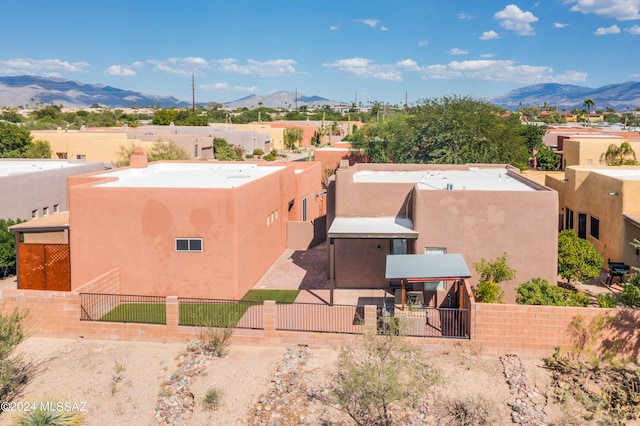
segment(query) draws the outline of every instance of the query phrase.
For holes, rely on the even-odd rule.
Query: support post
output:
[[[335,277],[335,255],[334,238],[329,238],[329,270],[330,292],[330,306],[334,306],[334,299]]]

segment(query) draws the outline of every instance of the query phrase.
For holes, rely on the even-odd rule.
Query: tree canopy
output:
[[[370,123],[347,138],[358,148],[363,148],[371,161],[378,162],[459,164],[470,163],[507,163],[524,169],[528,164],[530,139],[518,116],[503,117],[501,108],[481,100],[468,97],[452,96],[421,101],[417,106],[408,109],[406,114],[397,114],[393,117],[377,123]]]
[[[7,229],[16,224],[24,222],[24,220],[19,219],[15,220],[7,219],[9,220],[0,219],[0,273],[2,277],[5,277],[9,274],[15,273],[16,259],[16,246],[15,235]]]
[[[614,144],[610,144],[605,154],[606,164],[609,166],[636,165],[637,163],[636,156],[634,151],[628,142],[624,142],[619,146]]]
[[[600,254],[590,242],[577,236],[572,230],[568,229],[559,233],[558,240],[558,274],[569,282],[573,279],[583,283],[590,279],[598,276],[604,260]]]
[[[32,137],[29,131],[22,127],[8,123],[0,122],[0,157],[5,158],[22,158],[30,146],[32,141]]]

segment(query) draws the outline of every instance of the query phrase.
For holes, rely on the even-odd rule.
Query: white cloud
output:
[[[201,90],[208,91],[227,90],[229,86],[226,82],[216,82],[218,83],[210,84],[204,84],[199,86]]]
[[[494,14],[494,19],[499,20],[502,27],[507,30],[513,31],[517,34],[522,36],[529,35],[533,35],[535,32],[531,24],[538,21],[538,18],[531,13],[522,11],[518,6],[512,4],[506,6],[504,9]]]
[[[574,5],[569,9],[573,12],[580,12],[584,14],[590,14],[592,13],[605,18],[612,18],[619,21],[634,20],[640,19],[640,0],[565,0],[565,3]]]
[[[389,31],[387,27],[383,26],[381,26],[380,29],[382,31]]]
[[[356,20],[355,22],[364,24],[374,29],[376,28],[376,27],[380,22],[380,20],[376,19],[365,19],[361,20]]]
[[[329,30],[334,31],[338,30],[340,28],[337,26],[331,25],[330,27],[329,25]]]
[[[633,35],[640,35],[640,27],[639,25],[635,25],[631,27],[624,30]]]
[[[474,19],[474,17],[465,13],[460,13],[457,15],[458,19],[463,20],[470,20]]]
[[[556,22],[556,23],[553,24],[554,28],[561,29],[565,28],[569,26],[569,24]]]
[[[277,77],[293,75],[297,73],[295,67],[296,61],[289,59],[279,59],[264,61],[259,61],[248,59],[244,65],[240,64],[238,60],[233,58],[229,58],[215,61],[223,71],[245,75],[249,75],[261,77]]]
[[[491,31],[486,31],[478,38],[481,40],[488,40],[497,39],[499,38],[499,34],[493,30],[489,30]]]
[[[84,73],[89,64],[85,62],[74,62],[72,63],[58,59],[43,59],[39,60],[28,58],[14,58],[0,61],[0,74],[39,74],[49,76],[59,76],[59,72],[71,72]]]
[[[479,55],[480,57],[485,58],[491,58],[496,56],[496,54],[488,53],[483,54]]]
[[[470,53],[468,52],[470,51],[457,48],[453,48],[449,50],[449,54],[454,55],[466,55]]]
[[[422,40],[418,42],[418,46],[421,47],[423,47],[428,45],[431,43],[427,40]]]
[[[602,27],[598,28],[594,33],[596,35],[602,36],[601,35],[617,34],[621,32],[620,28],[616,25],[615,24],[611,26],[606,28]]]
[[[442,79],[469,78],[483,81],[510,82],[527,85],[539,83],[555,82],[560,83],[586,82],[587,74],[583,72],[569,71],[559,74],[554,74],[554,70],[550,67],[544,66],[521,65],[509,60],[470,60],[468,61],[453,61],[445,65],[439,64],[423,67],[423,79]]]
[[[110,65],[105,71],[105,73],[112,76],[116,76],[131,77],[136,76],[136,72],[132,69],[130,67],[118,65]]]
[[[370,59],[356,57],[352,58],[338,60],[331,63],[324,63],[323,66],[329,68],[336,68],[341,72],[353,78],[367,78],[388,81],[403,81],[402,72],[416,72],[422,70],[415,61],[410,59],[405,59],[392,64],[376,64]]]
[[[215,91],[232,92],[251,93],[255,93],[259,91],[259,88],[256,86],[235,86],[231,87],[225,82],[218,82],[213,84],[204,84],[199,86],[201,90],[211,92]]]
[[[202,73],[202,69],[209,68],[209,64],[205,59],[197,57],[187,57],[183,58],[173,57],[166,60],[148,60],[147,62],[155,66],[153,70],[181,76],[188,76],[194,73]]]

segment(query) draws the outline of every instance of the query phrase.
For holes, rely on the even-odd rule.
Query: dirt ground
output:
[[[86,425],[156,425],[154,413],[161,387],[178,370],[180,355],[186,353],[186,344],[172,344],[111,341],[94,341],[82,339],[55,339],[31,337],[20,345],[18,352],[37,366],[36,372],[17,401],[34,401],[50,395],[59,400],[78,404],[82,409]],[[195,405],[186,425],[231,425],[256,424],[256,408],[266,409],[261,400],[273,393],[274,378],[282,368],[282,361],[289,348],[230,345],[227,357],[211,359],[203,373],[192,378],[189,391],[193,394]],[[511,404],[516,399],[508,386],[499,357],[488,357],[460,348],[454,348],[448,352],[429,354],[430,362],[441,378],[432,390],[433,404],[429,409],[433,413],[438,410],[436,401],[445,402],[472,396],[482,398],[491,408],[494,418],[493,424],[511,424]],[[338,351],[332,348],[310,348],[308,359],[301,366],[295,385],[301,390],[290,393],[289,414],[279,420],[281,425],[351,424],[346,416],[336,408],[321,402],[329,394]],[[527,382],[543,395],[549,391],[550,376],[541,361],[526,360]],[[216,388],[222,391],[220,407],[214,411],[205,409],[202,401],[209,388]],[[564,424],[562,409],[549,399],[546,403],[546,412],[551,423]],[[0,413],[0,426],[13,424],[12,413]],[[121,379],[115,380],[119,372]]]

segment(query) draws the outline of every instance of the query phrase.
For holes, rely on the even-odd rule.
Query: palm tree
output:
[[[636,157],[635,153],[628,142],[623,142],[619,147],[615,144],[611,144],[608,148],[605,154],[606,164],[610,166],[633,165],[637,165]]]
[[[595,102],[591,99],[587,99],[583,102],[583,106],[587,108],[590,114],[591,111],[591,108],[595,106]]]

